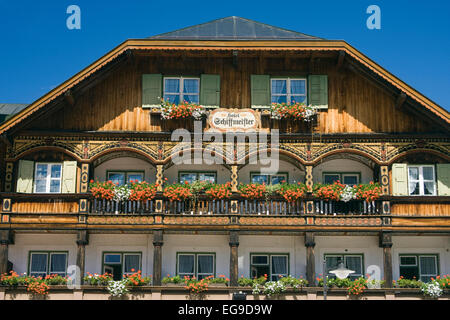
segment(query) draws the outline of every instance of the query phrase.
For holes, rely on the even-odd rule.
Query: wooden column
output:
[[[312,191],[313,183],[313,175],[312,170],[313,172],[313,166],[305,166],[306,173],[305,176],[305,183],[308,188],[308,191]]]
[[[315,254],[314,250],[315,246],[315,240],[314,233],[310,232],[306,232],[305,235],[306,257],[306,278],[309,284],[308,286],[314,287],[315,285]]]
[[[382,194],[385,195],[389,195],[389,187],[390,183],[389,178],[389,171],[388,166],[381,166],[380,169],[380,179],[382,190]]]
[[[80,276],[81,284],[83,284],[83,280],[85,273],[85,252],[86,248],[85,248],[89,243],[89,235],[87,230],[82,230],[78,232],[77,237],[77,253],[76,264],[80,272]]]
[[[157,286],[161,286],[162,274],[162,257],[163,235],[163,230],[155,230],[153,234],[153,244],[154,248],[153,261],[153,285]]]
[[[157,165],[156,168],[157,172],[156,173],[156,183],[158,184],[157,191],[163,191],[163,176],[164,166],[162,165]]]
[[[238,166],[236,165],[232,165],[231,168],[231,191],[234,192],[238,192],[237,185],[238,187]]]
[[[4,191],[7,192],[11,192],[13,191],[12,186],[13,188],[13,178],[14,162],[6,162],[5,170],[4,185]]]
[[[392,286],[393,277],[392,260],[392,238],[391,234],[386,232],[382,232],[380,235],[380,247],[383,248],[383,266],[384,280],[385,282],[384,287],[387,288],[391,288]]]
[[[8,250],[9,244],[13,244],[13,234],[11,230],[0,230],[0,274],[3,274],[8,272]]]
[[[229,237],[230,255],[230,270],[229,274],[230,280],[230,286],[238,286],[238,255],[239,239],[239,235],[238,231],[230,231]]]

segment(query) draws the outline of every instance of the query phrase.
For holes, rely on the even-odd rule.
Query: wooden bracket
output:
[[[339,51],[337,62],[337,66],[336,64],[337,69],[340,69],[343,65],[345,59],[345,55],[346,55],[345,51],[341,50],[342,51]]]
[[[398,96],[396,100],[396,101],[395,105],[396,109],[400,109],[404,104],[406,100],[407,96],[404,92],[401,92]]]

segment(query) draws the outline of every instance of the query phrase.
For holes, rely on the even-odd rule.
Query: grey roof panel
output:
[[[247,19],[234,16],[231,16],[201,24],[150,37],[148,39],[175,40],[298,40],[321,40],[321,38],[316,37],[293,31],[273,26]]]
[[[24,108],[28,106],[28,104],[16,104],[0,103],[0,114],[8,115],[12,115],[17,113],[24,109]]]

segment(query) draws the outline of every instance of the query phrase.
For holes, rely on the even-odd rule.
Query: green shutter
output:
[[[437,169],[437,175],[438,195],[441,196],[450,196],[450,163],[445,163],[447,164],[438,164],[436,165]]]
[[[408,189],[407,168],[407,164],[395,163],[392,166],[392,173],[393,195],[400,196],[404,196],[408,195]]]
[[[161,103],[160,99],[162,98],[162,74],[143,74],[142,79],[142,107],[145,108],[160,107]]]
[[[309,89],[308,96],[309,94],[308,100],[308,104],[318,108],[328,108],[328,75],[308,75],[308,91]]]
[[[271,103],[270,88],[270,75],[251,75],[251,107],[269,107]]]
[[[24,193],[32,193],[33,191],[33,180],[34,166],[34,162],[32,161],[24,160],[20,160],[19,163],[18,172],[17,189],[16,187],[17,192]]]
[[[62,193],[75,193],[76,191],[76,184],[77,166],[77,162],[75,161],[64,161],[63,165],[62,178]]]
[[[220,75],[212,74],[202,74],[200,84],[200,105],[207,107],[220,107]]]

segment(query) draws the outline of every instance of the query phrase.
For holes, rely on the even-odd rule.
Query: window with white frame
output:
[[[427,282],[431,281],[431,278],[435,278],[438,274],[438,255],[425,255],[405,254],[399,256],[400,260],[400,276],[406,279],[415,279]]]
[[[436,195],[435,170],[433,165],[408,165],[408,189],[409,195]]]
[[[67,268],[67,262],[68,252],[59,252],[37,251],[34,252],[30,252],[29,259],[29,275],[31,276],[40,277],[38,276],[44,277],[48,275],[59,275],[65,277]]]
[[[288,270],[289,256],[286,254],[250,254],[251,268],[251,278],[258,278],[262,276],[267,275],[269,281],[278,281],[279,278],[288,276],[289,271]]]
[[[189,182],[187,183],[192,183],[195,181],[204,181],[214,183],[216,183],[216,178],[217,174],[214,172],[179,172],[179,182],[182,183]]]
[[[341,263],[343,263],[344,267],[355,272],[350,274],[349,277],[351,279],[355,279],[363,276],[363,255],[357,254],[325,254],[326,268],[326,274],[330,277],[335,277],[335,275],[329,272],[338,268]]]
[[[60,193],[61,191],[62,167],[62,163],[39,163],[39,162],[35,164],[34,193]]]
[[[171,102],[169,103],[179,104],[184,101],[191,103],[199,104],[200,78],[174,77],[164,77],[164,81],[163,96],[164,100]]]
[[[130,275],[140,270],[141,270],[141,253],[130,253],[115,252],[111,253],[103,253],[103,272],[109,273],[113,275],[113,280],[121,280],[123,277],[123,275]]]
[[[107,179],[118,185],[123,185],[132,181],[138,182],[142,182],[144,179],[144,172],[142,171],[108,171],[107,174]]]
[[[271,81],[271,103],[284,103],[288,104],[299,103],[307,103],[307,86],[305,78],[272,78]]]
[[[271,184],[273,185],[282,183],[288,181],[288,174],[286,173],[281,173],[273,175],[264,174],[256,173],[251,173],[251,183],[258,183],[263,184],[263,183],[267,185]]]
[[[200,280],[205,278],[209,276],[214,276],[215,272],[215,254],[211,253],[177,253],[177,274],[182,278],[186,276],[191,277],[195,277]]]
[[[358,184],[359,184],[360,177],[360,173],[355,172],[349,173],[332,172],[328,172],[323,174],[323,183],[328,184],[332,184],[337,181],[339,181],[343,184],[351,186]]]

